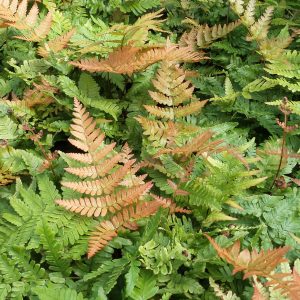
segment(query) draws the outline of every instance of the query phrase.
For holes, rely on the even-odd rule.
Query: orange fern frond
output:
[[[166,207],[170,207],[171,211],[185,212],[185,210],[178,208],[168,200],[154,200],[145,202],[146,195],[152,187],[152,183],[144,181],[147,175],[135,176],[143,164],[136,164],[129,146],[125,144],[120,152],[114,151],[115,143],[108,144],[104,144],[105,135],[96,127],[96,122],[79,102],[77,99],[74,99],[73,123],[70,130],[72,137],[68,139],[73,145],[85,153],[68,153],[66,156],[76,162],[76,166],[70,166],[64,169],[69,173],[74,175],[80,180],[74,181],[65,181],[61,182],[62,186],[85,195],[76,199],[57,199],[56,203],[60,206],[70,211],[89,217],[105,217],[109,214],[110,220],[106,219],[100,223],[90,240],[89,245],[88,257],[93,256],[96,252],[100,250],[112,239],[116,236],[118,231],[122,229],[137,229],[135,222],[139,219],[154,214],[160,206]]]
[[[248,278],[251,276],[261,276],[267,278],[272,276],[271,274],[275,267],[281,263],[288,261],[283,256],[291,249],[287,246],[270,250],[258,252],[254,249],[251,253],[248,249],[246,249],[240,252],[240,242],[238,241],[231,246],[227,248],[221,248],[215,241],[215,240],[206,234],[204,235],[210,242],[217,252],[219,256],[234,266],[233,274],[234,274],[240,271],[244,271],[244,279]]]
[[[38,54],[43,57],[48,57],[51,52],[56,53],[64,49],[67,45],[71,38],[74,34],[76,30],[74,29],[72,29],[65,34],[54,39],[49,41],[42,46],[41,45],[38,49]]]
[[[112,175],[108,175],[99,179],[91,181],[71,182],[62,182],[61,184],[66,187],[74,190],[80,193],[85,194],[91,195],[91,196],[111,193],[120,183],[121,181],[130,170],[135,161],[136,160],[130,160],[130,161],[116,170]]]
[[[147,48],[141,48],[129,45],[117,49],[112,52],[107,59],[99,60],[95,58],[87,59],[75,62],[71,62],[69,63],[83,70],[86,70],[90,72],[109,72],[123,74],[131,74],[137,71],[140,71],[159,61],[198,61],[204,58],[203,56],[197,52],[192,51],[189,47],[181,48],[175,45],[169,45],[165,47]]]
[[[281,294],[286,295],[292,300],[298,300],[300,297],[300,274],[297,272],[295,266],[292,273],[292,275],[284,273],[278,273],[272,274],[271,280],[267,282],[267,285],[270,286],[274,287],[274,289],[279,289],[281,293]]]
[[[57,204],[72,212],[80,213],[81,215],[85,215],[89,217],[93,216],[96,217],[100,216],[105,216],[108,211],[112,213],[122,209],[122,207],[132,204],[138,200],[141,196],[149,191],[153,183],[149,182],[145,184],[138,186],[134,186],[128,189],[121,190],[112,195],[107,195],[103,197],[97,198],[85,198],[66,200],[56,200]]]
[[[88,257],[89,258],[93,256],[107,245],[109,241],[116,237],[119,230],[130,229],[137,229],[136,221],[140,219],[154,214],[162,204],[157,201],[152,201],[150,202],[146,202],[138,203],[134,205],[126,207],[121,211],[112,217],[109,221],[107,220],[102,222],[97,226],[95,231],[93,232],[89,242]]]
[[[223,143],[223,140],[218,140],[210,142],[209,140],[213,137],[214,133],[210,130],[206,130],[206,131],[199,135],[198,135],[190,141],[185,145],[184,146],[167,149],[160,149],[156,156],[163,154],[169,153],[174,154],[181,154],[185,156],[187,156],[193,153],[197,153],[199,155],[205,152],[208,152],[216,149],[216,147]]]
[[[152,197],[159,203],[161,207],[169,209],[170,213],[182,213],[189,214],[193,211],[177,206],[170,198],[165,198],[161,197],[151,194]]]

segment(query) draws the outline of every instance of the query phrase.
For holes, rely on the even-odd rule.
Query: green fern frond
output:
[[[40,300],[47,300],[51,299],[60,300],[83,300],[87,299],[83,297],[82,293],[79,293],[75,290],[71,288],[67,287],[63,287],[60,285],[50,285],[49,287],[43,286],[45,287],[38,287],[33,289],[34,293],[38,296]]]

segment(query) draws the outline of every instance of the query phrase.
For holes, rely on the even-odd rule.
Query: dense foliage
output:
[[[0,0],[0,299],[89,299],[93,300],[118,299],[140,300],[155,299],[171,300],[180,299],[300,299],[300,131],[298,127],[300,119],[300,4],[290,0],[111,0],[36,1]]]

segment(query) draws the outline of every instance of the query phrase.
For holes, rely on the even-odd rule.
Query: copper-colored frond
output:
[[[104,216],[109,212],[114,213],[119,210],[126,206],[138,201],[140,197],[151,189],[153,183],[149,182],[148,183],[130,188],[121,190],[111,195],[107,195],[103,197],[99,197],[95,198],[94,197],[88,198],[73,199],[67,200],[56,200],[56,203],[61,206],[70,211],[78,213],[82,215],[98,217],[99,215]]]
[[[116,166],[121,159],[122,155],[119,153],[110,158],[109,158],[105,160],[99,164],[91,166],[83,167],[73,167],[65,168],[66,171],[77,176],[82,178],[86,178],[88,177],[94,179],[98,177],[99,176],[104,176],[109,173],[109,171]]]
[[[13,1],[6,0],[2,0],[0,3],[0,19],[4,20],[4,24],[2,26],[10,27],[14,27],[20,30],[24,30],[27,32],[22,32],[23,35],[15,37],[17,38],[29,41],[33,41],[37,42],[43,40],[49,32],[51,26],[52,18],[52,12],[49,12],[45,18],[37,25],[39,11],[38,7],[35,2],[30,9],[27,14],[28,6],[28,0],[22,0],[19,4],[18,0],[11,0]]]
[[[96,122],[76,98],[74,101],[73,123],[70,131],[73,137],[69,141],[78,148],[87,153],[70,153],[66,155],[71,159],[77,161],[77,165],[64,168],[67,172],[76,176],[81,180],[75,181],[65,181],[61,182],[62,186],[85,195],[77,198],[67,200],[63,199],[56,200],[57,204],[70,211],[89,217],[96,217],[100,216],[105,217],[110,213],[110,219],[101,222],[93,234],[89,243],[88,257],[90,257],[107,245],[107,243],[117,235],[118,230],[126,228],[133,230],[137,228],[136,220],[143,217],[153,214],[162,203],[156,201],[146,202],[142,202],[152,186],[151,182],[144,182],[147,175],[143,174],[138,176],[134,175],[140,168],[141,164],[135,164],[136,161],[129,146],[125,144],[120,152],[114,151],[115,143],[106,145],[104,142],[105,135],[96,128]]]
[[[180,46],[189,46],[195,49],[198,48],[204,48],[210,45],[214,41],[226,35],[236,28],[236,27],[240,25],[240,20],[224,25],[223,26],[219,24],[212,26],[214,27],[209,27],[207,24],[194,27],[188,32],[185,32],[182,36],[180,40]]]
[[[99,224],[94,232],[93,232],[89,242],[88,258],[93,256],[107,245],[110,240],[117,236],[117,231],[126,228],[131,229],[135,229],[136,227],[135,221],[148,216],[153,215],[162,204],[155,201],[150,202],[146,202],[138,203],[135,205],[126,207],[121,211],[112,217],[110,221],[104,221]]]
[[[74,111],[73,116],[74,114],[73,123],[70,132],[76,139],[69,138],[69,142],[76,147],[86,152],[93,153],[100,147],[103,141],[105,136],[101,133],[100,129],[96,128],[96,123],[93,119],[85,109],[79,102],[76,98],[74,101]]]
[[[16,38],[28,41],[37,42],[38,42],[44,39],[48,34],[50,30],[52,22],[53,15],[52,12],[48,12],[48,13],[46,16],[37,27],[32,30],[28,33],[27,33],[22,36],[15,36]]]
[[[198,61],[204,58],[199,52],[195,52],[189,47],[180,48],[176,45],[170,45],[166,47],[144,48],[140,48],[128,45],[117,49],[112,52],[107,59],[98,60],[94,58],[90,59],[87,59],[75,62],[71,62],[71,64],[78,67],[83,70],[86,70],[90,72],[109,72],[123,74],[132,74],[133,72],[140,71],[159,61],[179,62],[186,61]]]
[[[118,169],[111,175],[107,175],[106,177],[102,177],[101,179],[85,181],[75,182],[62,182],[61,184],[64,186],[74,190],[80,193],[94,196],[95,195],[99,195],[111,193],[124,177],[130,170],[131,166],[134,164],[135,160],[130,160],[125,164]]]
[[[178,147],[171,149],[163,149],[158,152],[157,156],[167,153],[178,154],[188,155],[192,153],[196,153],[201,154],[205,152],[212,151],[214,151],[218,145],[219,146],[223,141],[224,140],[220,140],[209,142],[210,138],[213,136],[213,132],[209,130],[207,130],[193,139],[185,145],[180,147]]]

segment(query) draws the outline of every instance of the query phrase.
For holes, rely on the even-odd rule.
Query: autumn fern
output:
[[[180,39],[180,46],[189,46],[194,49],[200,48],[200,49],[208,47],[211,44],[216,40],[225,36],[232,31],[238,26],[240,25],[240,20],[227,24],[222,25],[218,24],[211,27],[210,28],[207,24],[203,25],[196,25],[189,31],[184,32]],[[195,25],[194,23],[191,24]]]
[[[121,152],[113,151],[117,143],[105,144],[104,141],[105,135],[96,126],[96,122],[79,102],[76,98],[74,101],[74,116],[70,131],[73,137],[69,139],[69,142],[84,153],[66,153],[67,157],[78,162],[80,166],[64,168],[69,173],[74,175],[79,179],[76,181],[62,181],[63,186],[84,195],[84,196],[74,199],[60,199],[55,202],[69,211],[75,212],[88,217],[105,217],[96,228],[91,237],[89,244],[88,257],[91,257],[108,244],[108,242],[116,236],[119,230],[126,229],[137,229],[136,220],[154,214],[159,207],[169,207],[173,209],[172,203],[159,200],[144,202],[145,195],[152,187],[152,182],[144,182],[145,175],[136,176],[136,174],[139,168],[132,156],[130,148],[125,144]]]
[[[153,144],[156,147],[165,147],[166,145],[173,144],[176,138],[189,133],[197,132],[197,127],[189,125],[185,122],[185,117],[197,114],[201,111],[202,107],[206,104],[207,100],[200,101],[193,96],[194,88],[190,81],[185,79],[186,76],[184,70],[177,66],[176,64],[168,62],[163,62],[160,68],[157,72],[156,78],[152,82],[157,91],[148,91],[154,103],[153,105],[144,105],[145,108],[149,115],[149,117],[140,116],[136,118],[143,128],[145,134]]]
[[[128,74],[130,75],[135,72],[140,71],[157,62],[162,61],[172,62],[181,61],[198,61],[203,59],[203,54],[195,52],[189,47],[180,47],[167,43],[167,45],[163,47],[157,47],[153,46],[145,48],[128,45],[116,49],[111,53],[110,53],[107,59],[98,60],[97,58],[81,59],[83,60],[71,62],[71,64],[83,70],[91,72],[109,72],[121,74]]]
[[[37,3],[34,3],[28,11],[28,0],[22,0],[20,3],[16,0],[9,1],[2,0],[0,3],[0,19],[2,21],[1,27],[14,27],[21,30],[21,35],[15,37],[17,38],[28,41],[38,42],[45,38],[50,30],[52,19],[52,12],[48,12],[45,18],[38,23],[39,10]]]

